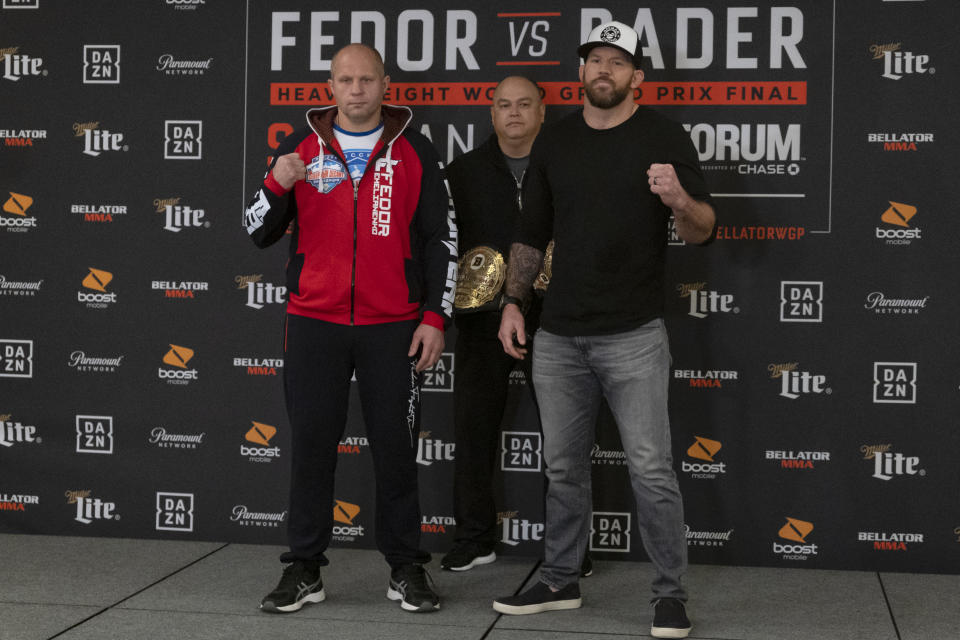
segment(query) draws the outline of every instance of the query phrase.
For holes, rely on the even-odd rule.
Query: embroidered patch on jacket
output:
[[[336,156],[325,154],[321,165],[320,156],[315,156],[307,167],[307,182],[320,192],[326,194],[333,190],[338,184],[347,179],[348,175],[344,166]]]

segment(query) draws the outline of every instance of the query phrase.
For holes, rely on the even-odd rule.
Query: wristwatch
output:
[[[522,312],[523,308],[523,300],[515,296],[503,295],[500,302],[500,306],[501,312],[507,304],[515,304]]]

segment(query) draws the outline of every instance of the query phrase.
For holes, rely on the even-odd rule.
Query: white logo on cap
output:
[[[602,31],[600,35],[600,39],[606,42],[615,42],[619,40],[621,36],[621,32],[617,27],[613,26],[608,26]]]

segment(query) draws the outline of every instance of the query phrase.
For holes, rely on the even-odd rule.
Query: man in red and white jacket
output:
[[[386,596],[410,611],[434,611],[440,602],[430,587],[422,566],[431,556],[419,547],[420,521],[416,457],[419,428],[419,372],[434,365],[445,347],[443,332],[452,315],[456,279],[457,233],[438,155],[428,139],[407,127],[413,115],[408,108],[381,104],[389,82],[379,53],[365,45],[353,44],[342,48],[333,58],[329,83],[337,105],[306,112],[307,126],[289,135],[280,145],[263,182],[247,208],[244,221],[251,238],[261,248],[278,241],[293,223],[287,274],[288,301],[284,345],[284,385],[292,435],[292,467],[288,535],[290,551],[280,557],[287,565],[277,588],[261,601],[263,611],[288,612],[325,599],[320,572],[333,531],[333,489],[338,445],[344,431],[351,377],[355,372],[376,474],[376,542],[392,571]]]

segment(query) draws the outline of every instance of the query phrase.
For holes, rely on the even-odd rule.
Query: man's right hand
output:
[[[504,306],[501,313],[501,322],[498,336],[506,353],[516,359],[524,359],[527,349],[523,348],[526,344],[525,324],[523,315],[520,309],[516,304],[511,303]],[[515,338],[520,347],[514,344]]]
[[[299,154],[292,152],[278,157],[272,171],[274,179],[286,190],[290,190],[297,181],[305,179],[306,175],[306,168],[304,163]]]

